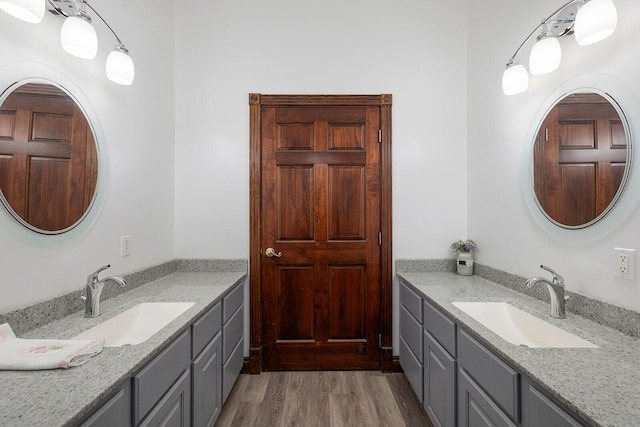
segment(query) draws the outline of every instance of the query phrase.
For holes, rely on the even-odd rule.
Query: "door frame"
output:
[[[392,101],[392,94],[370,95],[270,95],[251,93],[249,97],[250,113],[250,251],[249,274],[250,296],[250,337],[249,374],[259,374],[262,370],[262,328],[261,273],[262,252],[261,243],[261,157],[262,148],[261,131],[262,107],[299,106],[375,106],[380,107],[381,179],[380,185],[381,257],[380,346],[380,367],[382,372],[391,372],[393,365],[392,342],[392,224],[392,165],[391,161],[392,121],[391,111]]]

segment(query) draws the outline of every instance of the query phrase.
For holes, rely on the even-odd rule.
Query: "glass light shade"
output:
[[[561,53],[562,55],[560,44],[556,37],[545,37],[536,42],[532,48],[529,58],[529,69],[532,75],[539,75],[548,73],[555,70],[559,67],[561,60]]]
[[[528,89],[529,77],[526,68],[521,64],[514,62],[512,65],[508,66],[503,75],[502,82],[503,92],[507,95],[514,95],[525,91]]]
[[[94,59],[97,52],[98,44],[96,32],[93,26],[84,18],[77,16],[68,16],[64,22],[61,31],[61,43],[64,50],[73,55],[85,59]]]
[[[43,18],[45,10],[45,0],[2,0],[0,3],[0,8],[14,17],[29,23],[40,23]]]
[[[591,0],[578,9],[575,20],[574,31],[577,43],[583,46],[592,44],[602,40],[613,34],[617,25],[617,12],[614,3],[610,0]]]
[[[106,73],[108,78],[114,82],[123,85],[131,85],[134,79],[134,64],[131,58],[128,54],[117,48],[108,55],[106,63]]]

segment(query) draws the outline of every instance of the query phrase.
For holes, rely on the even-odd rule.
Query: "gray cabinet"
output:
[[[223,316],[222,349],[223,360],[222,371],[222,402],[226,400],[238,376],[242,369],[244,358],[244,342],[243,338],[244,326],[244,286],[241,284],[232,290],[222,301]]]
[[[435,427],[459,426],[466,427],[500,426],[505,427],[539,427],[543,426],[564,427],[576,427],[584,425],[570,410],[564,407],[527,376],[507,363],[429,301],[407,282],[400,279],[400,364]]]
[[[424,395],[423,404],[431,421],[435,427],[456,427],[456,361],[435,339],[426,329],[424,332],[424,361],[423,365],[424,373]]]
[[[458,362],[459,366],[458,385],[460,389],[459,398],[459,419],[462,426],[472,426],[476,425],[470,422],[470,416],[475,408],[482,408],[484,416],[489,417],[498,425],[514,425],[520,421],[520,374],[505,363],[473,338],[465,331],[461,329],[458,334]]]
[[[464,369],[473,379],[497,404],[506,415],[516,422],[520,421],[520,374],[469,335],[465,330],[460,329],[458,335],[458,362],[460,370]]]
[[[523,406],[524,418],[523,425],[527,427],[545,426],[562,427],[579,427],[583,425],[567,412],[557,403],[540,390],[532,383],[528,381],[523,386]]]
[[[82,427],[177,426],[212,427],[220,414],[222,406],[242,369],[244,358],[244,281],[232,289],[217,303],[196,321],[157,356],[121,387],[84,420],[77,425]]]
[[[158,407],[168,403],[164,397],[176,382],[187,374],[187,378],[190,379],[191,347],[191,337],[190,330],[186,330],[171,344],[137,374],[132,378],[133,394],[133,415],[134,425],[139,425],[151,411],[155,414],[162,411]],[[176,404],[172,399],[168,404]],[[187,409],[190,414],[190,403]],[[144,425],[154,425],[148,424],[145,419]],[[189,396],[187,389],[187,401]],[[153,419],[157,419],[157,414]]]
[[[154,408],[150,412],[148,416],[139,424],[139,427],[154,427],[158,426],[167,427],[189,427],[191,423],[190,383],[190,373],[187,369],[170,388]]]
[[[423,304],[424,322],[424,351],[423,368],[424,372],[423,389],[423,405],[435,427],[456,427],[456,326],[454,322],[443,314],[425,299]]]
[[[400,363],[419,400],[423,400],[423,318],[422,311],[423,307],[422,298],[405,284],[401,282],[400,285],[400,352],[399,357]]]
[[[493,401],[489,395],[475,382],[463,368],[460,368],[458,374],[458,422],[460,427],[516,427],[515,423],[511,421]]]
[[[221,344],[222,336],[222,303],[219,302],[200,319],[194,323],[192,328],[193,338],[193,353],[195,357],[191,365],[192,381],[192,419],[194,427],[209,427],[214,425],[220,413],[222,405],[222,358],[221,354],[222,348]]]

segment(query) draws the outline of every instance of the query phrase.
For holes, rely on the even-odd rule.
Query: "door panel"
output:
[[[313,199],[314,193],[313,189],[315,184],[312,166],[283,166],[277,169],[277,185],[276,218],[278,222],[277,241],[296,240],[314,240],[314,229],[315,205]]]
[[[366,276],[366,265],[342,266],[329,266],[329,340],[352,339],[356,340],[364,336],[366,331],[364,322],[365,316],[365,297],[364,293]]]
[[[366,219],[365,219],[366,187],[364,182],[365,174],[364,166],[329,166],[329,205],[327,210],[329,215],[329,240],[365,240]]]
[[[378,368],[380,363],[379,347],[381,282],[379,234],[381,229],[380,218],[380,146],[378,139],[380,112],[379,107],[284,107],[262,108],[261,212],[262,248],[273,247],[282,257],[261,257],[264,359],[266,369],[341,369]]]
[[[279,342],[299,340],[314,340],[314,321],[313,266],[299,266],[279,266],[277,272],[277,284],[278,288],[277,303],[277,322],[279,330],[277,334]]]

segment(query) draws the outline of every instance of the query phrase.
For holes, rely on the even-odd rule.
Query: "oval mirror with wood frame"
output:
[[[573,93],[564,97],[551,108],[538,127],[533,148],[533,184],[537,203],[547,218],[560,227],[571,229],[585,228],[599,221],[613,208],[623,192],[630,171],[631,145],[627,124],[621,111],[614,100],[596,93]]]
[[[98,176],[98,155],[94,132],[81,107],[66,91],[55,84],[31,83],[17,84],[8,89],[1,98],[0,113],[0,198],[7,211],[25,227],[42,234],[60,234],[72,229],[81,222],[93,204]]]

